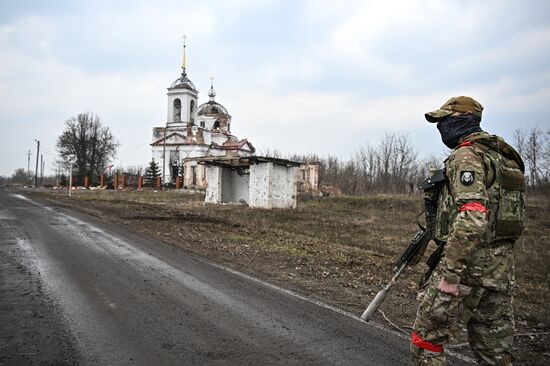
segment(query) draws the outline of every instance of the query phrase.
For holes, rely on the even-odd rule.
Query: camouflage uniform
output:
[[[456,336],[462,327],[467,327],[470,344],[479,364],[488,365],[511,365],[512,359],[511,352],[514,330],[511,293],[514,282],[513,244],[522,232],[524,209],[523,195],[524,187],[523,164],[518,154],[500,138],[483,132],[466,135],[445,162],[446,182],[439,197],[435,235],[437,239],[446,242],[443,256],[425,288],[418,311],[411,340],[411,351],[415,365],[442,365],[446,364],[443,346]],[[441,277],[451,284],[458,284],[459,294],[455,296],[438,290]]]

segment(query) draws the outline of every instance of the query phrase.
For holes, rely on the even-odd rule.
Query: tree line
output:
[[[428,175],[430,168],[442,168],[444,156],[438,157],[433,156],[421,157],[408,136],[396,133],[385,134],[377,144],[366,144],[355,151],[348,160],[331,155],[321,157],[315,154],[305,155],[287,155],[275,150],[263,150],[259,155],[288,159],[303,162],[319,162],[319,185],[338,187],[344,194],[391,193],[411,193],[415,191],[418,183]],[[79,114],[68,119],[56,145],[59,156],[58,170],[68,172],[70,166],[73,165],[73,175],[76,179],[75,184],[83,184],[85,177],[89,177],[91,185],[98,184],[100,174],[105,174],[116,156],[119,144],[108,127],[103,125],[98,116],[90,112]],[[529,189],[534,191],[550,189],[550,130],[543,130],[535,127],[530,129],[515,129],[512,143],[524,160],[526,168],[526,177]],[[160,173],[159,165],[152,160],[144,170],[140,167],[116,168],[113,172],[128,174],[130,180],[144,174],[147,182],[153,182]],[[28,184],[30,172],[18,168],[11,177],[0,177],[0,183]],[[55,180],[45,177],[49,183],[53,184]]]
[[[384,135],[377,144],[366,144],[355,151],[349,159],[342,159],[331,155],[322,158],[315,154],[305,155],[285,155],[276,150],[265,149],[261,154],[268,156],[298,161],[305,163],[319,162],[319,184],[338,187],[344,194],[395,193],[411,193],[417,190],[418,184],[428,176],[430,168],[441,169],[445,156],[438,157],[434,156],[420,157],[418,152],[407,135],[393,133]],[[528,130],[516,129],[512,143],[524,160],[526,170],[525,174],[528,188],[532,191],[550,191],[550,130],[543,131],[535,127]]]
[[[417,183],[427,175],[430,168],[441,168],[443,159],[439,159],[434,156],[429,156],[421,159],[418,152],[407,135],[392,133],[385,134],[377,144],[366,144],[354,152],[349,159],[344,159],[331,155],[320,157],[316,154],[302,155],[285,155],[276,150],[262,150],[261,155],[292,160],[307,163],[317,162],[319,166],[319,185],[338,187],[345,194],[392,193],[411,193],[416,191]]]

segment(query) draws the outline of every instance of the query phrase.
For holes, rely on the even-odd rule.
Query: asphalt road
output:
[[[114,365],[401,365],[409,364],[408,341],[393,333],[362,322],[352,315],[339,312],[191,255],[182,250],[128,232],[104,221],[28,199],[16,193],[0,190],[0,245],[4,253],[4,267],[28,268],[27,278],[39,281],[38,290],[30,288],[36,306],[51,324],[33,323],[35,335],[23,341],[39,355],[43,354],[65,364]],[[15,348],[11,345],[22,325],[15,329],[0,328],[0,341],[5,341],[0,364],[18,364],[22,359],[31,364],[38,363],[31,353],[27,358],[7,357]],[[3,290],[4,299],[21,292]],[[60,346],[65,347],[62,355],[52,352]],[[46,364],[56,360],[38,359]],[[5,278],[4,289],[10,282]]]

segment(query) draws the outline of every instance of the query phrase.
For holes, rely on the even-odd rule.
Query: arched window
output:
[[[190,106],[190,123],[193,124],[194,124],[194,118],[195,102],[192,100],[191,99]]]
[[[214,123],[213,128],[213,130],[219,130],[220,128],[220,123],[217,119]]]
[[[205,126],[205,121],[201,121],[200,124],[200,125],[203,129]]]
[[[181,120],[181,100],[177,98],[176,98],[173,103],[173,118],[174,122],[180,122]]]

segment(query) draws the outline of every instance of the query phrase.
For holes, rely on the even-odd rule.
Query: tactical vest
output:
[[[465,140],[472,143],[475,149],[482,153],[484,163],[486,192],[489,200],[487,229],[482,239],[486,243],[501,241],[514,241],[519,238],[525,226],[525,202],[524,197],[525,185],[523,161],[517,152],[501,138],[483,133],[470,137]],[[446,241],[454,218],[451,217],[453,202],[450,194],[449,194],[448,179],[441,189],[437,204],[435,237],[441,241]]]

